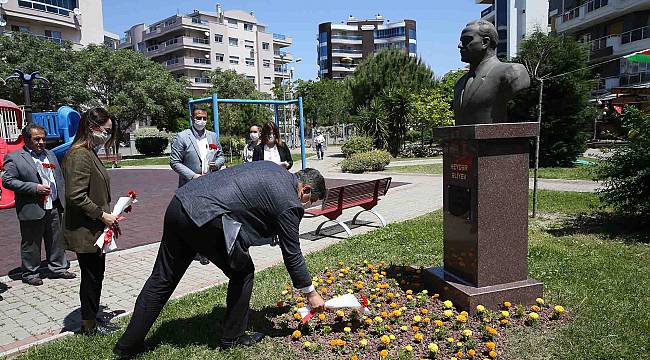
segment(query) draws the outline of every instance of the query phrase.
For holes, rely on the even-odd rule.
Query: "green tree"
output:
[[[296,86],[296,96],[303,96],[303,108],[305,119],[312,127],[317,126],[327,126],[339,123],[345,123],[349,121],[351,109],[350,95],[350,91],[346,83],[342,81],[330,80],[325,79],[316,82],[312,81],[297,81]]]
[[[387,122],[387,114],[382,99],[377,97],[371,100],[369,106],[362,106],[359,108],[357,117],[356,117],[358,126],[362,132],[372,138],[373,146],[376,149],[386,149],[388,146],[389,134]]]
[[[15,68],[27,73],[38,71],[50,81],[50,90],[35,89],[32,94],[33,111],[53,110],[62,105],[69,105],[76,108],[88,101],[91,95],[87,90],[78,63],[79,53],[72,50],[72,44],[68,42],[57,44],[52,41],[38,38],[29,34],[15,33],[10,36],[0,36],[0,77],[4,79],[12,73]],[[24,105],[24,98],[21,81],[9,81],[5,86],[0,86],[0,97],[14,102],[20,105]]]
[[[586,150],[587,128],[596,115],[595,110],[589,103],[590,92],[592,83],[590,71],[586,69],[588,54],[584,46],[570,37],[549,35],[539,32],[535,32],[521,43],[519,55],[514,61],[524,64],[528,70],[532,80],[531,87],[517,95],[511,105],[509,117],[512,121],[537,121],[538,100],[540,83],[538,79],[555,75],[567,74],[545,80],[544,85],[540,139],[540,166],[571,166],[578,156]]]
[[[463,69],[459,70],[454,70],[450,71],[443,76],[437,84],[437,88],[441,93],[444,98],[448,101],[452,110],[452,105],[453,101],[455,84],[467,71]]]
[[[178,121],[186,115],[186,106],[189,95],[185,88],[186,83],[178,80],[171,75],[164,66],[148,59],[141,53],[126,49],[120,50],[114,50],[102,45],[90,45],[79,52],[79,66],[87,88],[90,92],[92,100],[86,105],[93,106],[104,106],[118,121],[121,132],[127,130],[137,121],[149,116],[155,126],[172,131],[178,131]]]
[[[411,93],[415,93],[422,89],[434,86],[435,80],[432,70],[420,59],[411,57],[403,51],[395,49],[389,49],[370,56],[359,64],[353,76],[348,79],[349,83],[352,101],[352,108],[355,112],[361,106],[367,106],[373,98],[380,96],[387,88],[402,89]]]
[[[219,113],[220,131],[225,134],[238,135],[243,135],[247,133],[251,125],[256,124],[261,125],[273,119],[273,113],[268,106],[249,104],[219,104]],[[206,91],[206,96],[210,96],[215,92],[221,99],[270,99],[269,95],[256,90],[255,85],[244,75],[240,74],[233,70],[214,69],[207,74],[213,87]]]
[[[414,127],[420,128],[423,140],[425,131],[434,127],[443,126],[449,126],[454,124],[454,116],[451,103],[453,98],[444,92],[439,86],[438,88],[424,89],[413,95],[411,102],[411,119]]]
[[[403,87],[391,87],[384,90],[380,97],[386,111],[388,131],[390,135],[388,142],[388,151],[396,158],[404,142],[404,138],[411,119],[411,95],[408,89]]]

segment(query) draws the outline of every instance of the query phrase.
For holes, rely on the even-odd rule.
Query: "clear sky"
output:
[[[268,32],[281,33],[293,37],[293,44],[290,50],[296,58],[302,58],[302,62],[295,64],[295,79],[315,79],[317,75],[316,51],[318,24],[324,22],[342,22],[351,14],[358,19],[374,17],[378,13],[386,19],[396,21],[406,18],[415,20],[417,24],[417,36],[418,54],[433,70],[436,76],[441,76],[448,71],[462,66],[457,46],[460,33],[465,24],[471,20],[480,17],[480,12],[487,6],[475,4],[475,0],[350,0],[345,1],[333,0],[287,0],[283,1],[255,0],[220,0],[224,10],[240,9],[247,11],[254,11],[258,21],[268,25]],[[188,13],[195,9],[215,12],[216,0],[103,0],[104,24],[106,30],[122,35],[125,30],[138,23],[150,24],[178,13]]]

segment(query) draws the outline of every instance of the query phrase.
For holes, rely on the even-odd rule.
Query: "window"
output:
[[[194,63],[197,64],[211,64],[211,63],[210,59],[200,58],[194,58]]]
[[[417,45],[412,43],[410,43],[409,46],[409,53],[417,53]]]
[[[246,76],[246,78],[254,84],[255,84],[256,81],[255,76]]]
[[[77,0],[35,0],[25,1],[19,0],[18,3],[19,6],[47,12],[65,16],[69,16],[71,11],[72,10],[77,7]]]
[[[272,84],[272,80],[271,77],[264,77],[264,85],[270,85]]]
[[[244,30],[249,31],[253,31],[253,24],[248,23],[244,23]]]
[[[262,45],[262,49],[265,50],[270,50],[270,44],[267,42],[263,42]]]
[[[30,32],[30,28],[28,26],[18,25],[11,25],[11,31],[14,32]]]
[[[223,35],[221,34],[215,34],[214,37],[214,41],[217,43],[223,43]]]
[[[165,42],[165,46],[169,46],[177,43],[178,42],[178,38],[175,38],[168,40]]]
[[[270,60],[263,60],[263,67],[266,68],[270,68],[270,64],[271,64]]]
[[[246,65],[250,66],[254,66],[255,64],[255,60],[252,58],[245,58],[245,61]]]
[[[229,45],[232,46],[238,46],[238,38],[235,38],[229,37]]]
[[[328,33],[326,32],[321,32],[319,35],[319,42],[324,43],[322,42],[327,42],[328,38]]]
[[[374,37],[377,38],[387,38],[391,37],[404,36],[405,34],[405,28],[403,27],[399,27],[397,28],[392,28],[379,30],[375,30],[374,33]]]
[[[254,49],[254,42],[249,40],[245,40],[245,48],[250,49]]]
[[[194,37],[193,39],[193,43],[204,44],[209,44],[209,38],[204,38]]]
[[[224,60],[224,54],[220,53],[216,53],[216,61],[219,62],[223,62]]]
[[[233,28],[237,28],[238,26],[238,24],[237,20],[231,19],[227,19],[227,23],[229,27]]]
[[[239,56],[230,56],[229,60],[230,64],[238,65],[239,63]]]
[[[408,29],[409,33],[408,31],[409,37],[409,39],[416,39],[416,30],[412,28],[410,28]]]
[[[46,29],[44,33],[46,37],[53,39],[62,39],[62,35],[60,31],[56,31],[47,30]]]

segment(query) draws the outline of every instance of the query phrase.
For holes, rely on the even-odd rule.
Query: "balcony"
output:
[[[649,26],[646,26],[625,32],[621,34],[613,35],[608,36],[591,41],[588,45],[590,52],[590,61],[601,61],[608,57],[618,56],[628,54],[633,52],[650,48],[650,31]]]
[[[292,38],[282,34],[273,33],[273,43],[282,46],[287,46],[291,45],[293,41]]]
[[[354,72],[356,68],[356,65],[344,63],[333,63],[332,66],[332,71],[347,72]]]
[[[274,53],[274,58],[281,61],[285,62],[289,62],[293,60],[293,57],[291,53],[289,52],[279,50],[275,50]]]
[[[190,78],[191,87],[193,87],[205,89],[210,88],[212,85],[209,78],[205,77],[192,77],[194,78]]]
[[[496,6],[492,5],[482,11],[481,12],[481,19],[484,20],[488,20],[488,21],[494,17],[495,15],[495,7]]]
[[[360,35],[350,35],[336,34],[332,34],[331,36],[331,40],[332,44],[338,43],[339,44],[360,45],[362,45],[362,41],[363,37]]]
[[[557,29],[558,33],[569,32],[571,33],[583,30],[598,23],[613,19],[632,12],[650,9],[650,3],[646,0],[590,0],[579,6],[565,11],[558,19],[557,24]]]
[[[148,29],[143,33],[143,41],[149,40],[160,36],[179,29],[184,29],[195,30],[204,32],[208,32],[209,37],[209,24],[205,21],[197,20],[197,18],[187,17],[177,17],[173,23],[166,24],[162,23]]]
[[[200,38],[194,37],[178,37],[166,41],[166,42],[150,46],[144,51],[147,56],[157,56],[181,49],[188,48],[198,50],[203,50],[209,52],[210,48],[209,39]]]
[[[78,30],[77,17],[73,14],[72,10],[64,7],[28,0],[19,0],[17,1],[11,1],[1,4],[0,16],[7,20],[14,18],[30,22],[37,22],[42,23],[47,26],[54,25]]]
[[[363,51],[360,49],[337,49],[333,48],[332,51],[332,57],[343,57],[358,58],[362,58],[363,56]]]
[[[212,68],[210,59],[201,58],[183,57],[179,57],[177,58],[171,59],[164,62],[169,71],[187,68],[193,69],[208,70]]]

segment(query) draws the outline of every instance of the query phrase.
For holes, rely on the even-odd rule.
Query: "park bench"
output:
[[[118,162],[122,159],[122,155],[120,154],[100,154],[99,153],[98,158],[104,162],[111,162],[112,164],[112,168],[116,168],[120,166],[118,166]]]
[[[369,212],[375,215],[380,221],[382,226],[386,225],[384,218],[377,211],[371,210],[377,205],[380,196],[385,195],[391,184],[391,177],[378,179],[329,188],[321,206],[308,209],[304,212],[314,216],[324,216],[329,219],[320,224],[316,230],[315,234],[319,235],[323,225],[329,222],[334,222],[343,227],[347,234],[351,236],[351,229],[342,221],[337,220],[344,210],[358,206],[364,209],[356,214],[352,220],[352,224],[354,225],[359,215],[365,212]]]

